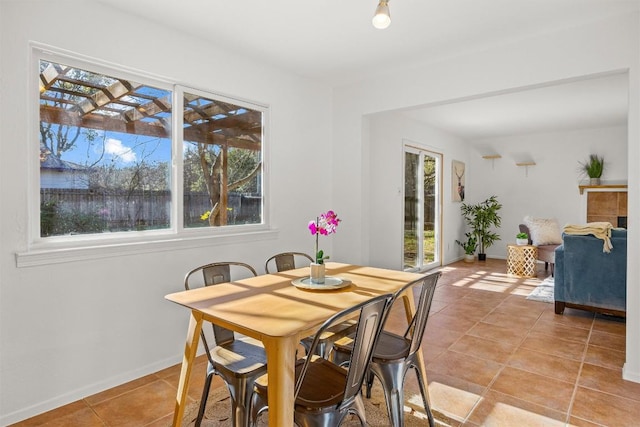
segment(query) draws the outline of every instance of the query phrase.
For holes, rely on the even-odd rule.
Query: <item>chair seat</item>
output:
[[[266,371],[266,357],[262,343],[254,339],[247,337],[240,337],[229,343],[216,346],[210,350],[210,354],[216,365],[216,370],[221,372],[225,370],[225,376],[232,376],[241,377],[261,370]]]
[[[329,358],[329,353],[331,352],[333,343],[338,340],[345,337],[354,335],[357,327],[357,320],[347,320],[329,328],[320,336],[318,348],[322,354],[318,354],[326,358]],[[314,337],[308,337],[301,340],[303,347],[308,351]]]
[[[318,410],[336,405],[342,401],[344,394],[347,370],[336,365],[319,356],[314,355],[311,363],[307,371],[304,382],[296,399],[295,404],[298,408],[302,407],[308,411]],[[268,375],[263,375],[255,381],[255,389],[258,394],[262,394],[264,400],[266,401],[266,396],[268,384]],[[296,362],[296,380],[299,376],[305,360],[301,359]]]
[[[410,340],[402,336],[388,332],[382,331],[379,337],[379,340],[373,355],[373,359],[379,361],[391,361],[405,359],[409,353],[411,342]]]
[[[379,336],[377,345],[373,355],[373,360],[384,361],[389,361],[400,360],[406,358],[410,349],[410,341],[404,337],[387,331],[382,331]],[[347,356],[335,357],[339,361],[345,361],[352,350],[353,341],[348,336],[334,343],[334,351],[342,353]]]

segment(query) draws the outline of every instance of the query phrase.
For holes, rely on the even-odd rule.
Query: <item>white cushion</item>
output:
[[[540,218],[534,218],[527,215],[524,219],[525,224],[529,228],[532,244],[538,246],[543,245],[558,244],[562,244],[562,236],[560,226],[555,218],[548,219]]]

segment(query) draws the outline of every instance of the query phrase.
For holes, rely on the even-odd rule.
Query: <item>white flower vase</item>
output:
[[[311,263],[310,266],[310,282],[313,284],[325,284],[325,264]]]

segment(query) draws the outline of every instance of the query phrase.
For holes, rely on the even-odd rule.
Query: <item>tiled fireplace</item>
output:
[[[587,191],[587,222],[609,222],[615,227],[626,227],[627,221],[627,191]]]

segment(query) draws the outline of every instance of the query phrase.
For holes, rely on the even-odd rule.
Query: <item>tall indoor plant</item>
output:
[[[498,213],[502,206],[497,200],[497,196],[492,196],[484,201],[476,204],[469,204],[463,203],[461,206],[461,211],[472,234],[476,236],[478,244],[478,260],[486,260],[486,254],[485,250],[498,240],[500,240],[500,236],[496,232],[491,230],[492,227],[500,227],[501,222],[501,218]]]

